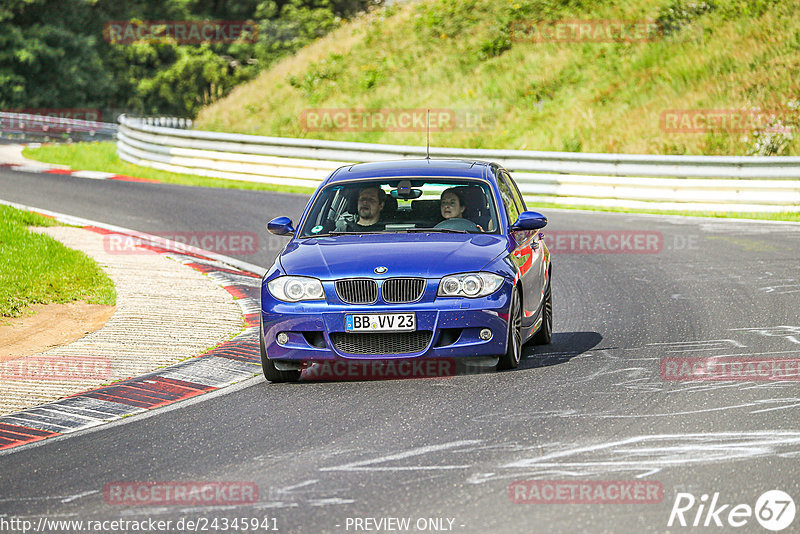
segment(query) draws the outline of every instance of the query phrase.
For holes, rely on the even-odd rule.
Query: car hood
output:
[[[382,234],[344,235],[296,240],[292,241],[279,257],[280,264],[286,274],[311,276],[326,279],[375,276],[375,267],[386,267],[385,277],[408,276],[434,278],[460,272],[478,271],[507,250],[509,241],[503,236],[486,234],[412,233],[408,234]]]

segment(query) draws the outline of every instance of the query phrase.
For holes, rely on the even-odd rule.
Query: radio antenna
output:
[[[427,116],[426,137],[426,159],[430,161],[430,108],[427,111]]]

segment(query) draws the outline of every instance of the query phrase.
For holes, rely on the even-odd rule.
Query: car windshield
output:
[[[332,184],[321,191],[316,197],[300,233],[300,237],[314,237],[344,234],[430,232],[453,233],[497,233],[499,225],[492,193],[488,183],[476,180],[409,177],[363,181],[344,184]]]

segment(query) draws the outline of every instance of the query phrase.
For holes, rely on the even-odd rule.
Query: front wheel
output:
[[[301,371],[296,371],[292,370],[286,371],[282,371],[277,369],[272,361],[267,357],[264,338],[263,335],[263,328],[260,328],[259,331],[261,356],[263,373],[266,379],[271,382],[275,383],[296,382],[300,380]]]
[[[552,339],[553,318],[551,285],[549,282],[548,284],[542,311],[542,323],[539,330],[537,332],[532,338],[532,342],[536,345],[546,345],[551,343]]]
[[[507,342],[507,349],[506,353],[500,356],[497,366],[498,370],[514,369],[518,367],[521,358],[522,344],[522,336],[521,329],[522,321],[520,300],[518,291],[515,287],[512,291],[511,303],[509,308]]]

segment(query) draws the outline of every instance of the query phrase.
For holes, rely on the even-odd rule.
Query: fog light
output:
[[[485,328],[481,330],[479,335],[482,340],[487,341],[491,339],[492,337],[492,332],[489,328]]]
[[[284,345],[289,342],[289,338],[287,334],[283,332],[282,332],[277,335],[276,339],[278,344],[283,345]]]

